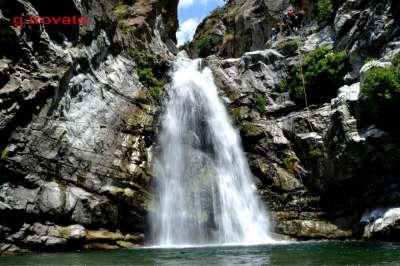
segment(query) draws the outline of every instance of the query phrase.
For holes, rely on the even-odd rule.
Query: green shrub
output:
[[[137,48],[130,50],[130,55],[134,60],[138,66],[142,68],[150,66],[151,67],[156,64],[157,59],[158,60],[157,56],[146,51],[143,51]]]
[[[327,21],[331,19],[334,11],[333,8],[332,4],[330,0],[318,0],[317,5],[317,7],[318,17],[320,21]]]
[[[304,45],[304,43],[301,39],[297,38],[287,38],[289,39],[284,39],[277,42],[276,47],[277,50],[282,54],[288,57],[295,56],[298,51],[298,49]]]
[[[222,7],[218,7],[220,8],[217,8],[211,12],[209,16],[215,17],[219,17],[218,18],[222,17],[225,11],[226,10]]]
[[[8,148],[4,148],[1,153],[1,159],[4,160],[8,159],[9,153],[9,152]]]
[[[278,84],[277,91],[281,93],[286,92],[288,89],[288,82],[285,78],[284,80],[281,80]]]
[[[121,0],[120,0],[115,7],[115,10],[114,10],[118,20],[122,20],[126,18],[128,14],[128,5],[127,5]]]
[[[309,157],[313,158],[314,159],[318,159],[322,157],[322,153],[320,149],[318,148],[316,148],[309,151]]]
[[[305,102],[304,88],[305,86],[308,102],[312,104],[322,103],[328,101],[337,95],[337,90],[344,85],[344,76],[346,75],[348,68],[348,54],[344,51],[333,53],[332,50],[326,47],[321,47],[305,56],[302,66],[294,66],[289,69],[289,76],[287,80],[287,87],[289,88],[291,97],[296,103],[301,104]],[[303,79],[304,77],[304,87],[303,86]]]
[[[164,83],[155,77],[152,69],[148,67],[146,67],[142,69],[139,69],[138,74],[140,82],[146,87],[148,88],[150,96],[154,99],[157,100],[161,96]]]
[[[393,61],[393,66],[386,68],[374,67],[367,72],[361,89],[360,100],[365,118],[378,126],[390,131],[399,130],[399,125],[393,121],[393,116],[398,114],[400,111],[400,65],[397,57]]]
[[[194,40],[194,46],[199,56],[200,57],[204,58],[217,52],[218,48],[218,46],[222,44],[223,40],[221,37],[211,34],[210,34],[202,36],[199,40]]]
[[[299,163],[297,159],[290,155],[287,155],[282,161],[284,168],[290,172],[294,172],[294,170],[298,168]]]
[[[307,120],[303,119],[300,119],[296,121],[295,128],[296,133],[307,133],[311,131],[312,131],[310,124]]]
[[[395,67],[400,67],[400,53],[399,53],[393,58],[392,62]]]
[[[262,114],[265,113],[266,109],[266,102],[265,98],[261,93],[257,93],[256,96],[256,103],[258,111]]]
[[[162,67],[157,63],[161,60],[156,56],[145,51],[142,51],[138,49],[133,49],[130,53],[131,56],[135,61],[137,65],[137,71],[139,78],[140,82],[147,88],[150,96],[155,100],[159,99],[163,92],[163,88],[165,84],[161,77]]]
[[[206,35],[199,40],[196,45],[196,49],[199,56],[200,57],[204,58],[212,54],[214,45],[212,37],[210,35]]]

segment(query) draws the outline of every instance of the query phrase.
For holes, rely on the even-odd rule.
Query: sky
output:
[[[186,42],[191,40],[194,34],[197,27],[208,14],[216,8],[224,4],[223,0],[180,0],[178,10],[180,29],[177,33],[178,45],[182,45]]]

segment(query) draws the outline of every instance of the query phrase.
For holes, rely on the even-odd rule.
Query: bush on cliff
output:
[[[317,8],[318,18],[320,22],[324,22],[329,21],[332,17],[334,13],[333,7],[331,1],[329,0],[318,0],[317,4]]]
[[[290,91],[291,98],[298,104],[305,104],[304,86],[306,91],[309,104],[316,104],[326,102],[335,97],[339,88],[344,85],[344,77],[348,70],[348,54],[344,51],[334,53],[332,50],[326,47],[321,47],[308,54],[304,59],[302,65],[299,65],[289,68],[289,77],[284,83]]]
[[[264,95],[260,94],[262,93],[257,93],[256,96],[256,103],[258,111],[262,114],[264,114],[266,110],[266,101]]]
[[[159,100],[163,92],[163,88],[166,82],[162,78],[162,73],[165,66],[160,65],[161,60],[154,55],[148,52],[137,49],[132,49],[130,55],[135,61],[137,65],[137,72],[140,81],[148,90],[149,95],[155,100]]]
[[[217,52],[217,48],[221,43],[221,38],[210,34],[211,35],[206,35],[202,37],[198,40],[194,41],[196,50],[199,56],[199,57],[204,58],[208,57],[208,56],[216,53]]]
[[[125,2],[121,0],[119,1],[118,1],[115,7],[115,13],[118,20],[119,21],[120,21],[126,18],[128,14],[128,5],[124,3]]]
[[[360,100],[365,118],[369,120],[369,122],[373,123],[382,128],[389,131],[399,131],[400,126],[394,122],[393,117],[399,113],[400,113],[400,55],[393,60],[393,65],[387,68],[375,67],[369,70],[366,74],[365,80],[362,84]]]

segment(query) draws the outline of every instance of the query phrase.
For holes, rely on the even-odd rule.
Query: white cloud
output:
[[[179,3],[179,8],[185,8],[190,6],[194,4],[195,2],[195,0],[180,0]],[[225,2],[222,0],[197,0],[197,4],[199,2],[204,5],[206,5],[210,2],[215,2],[219,4],[223,4]]]
[[[194,2],[194,0],[180,0],[179,3],[179,7],[181,8],[191,6]]]
[[[190,41],[195,33],[196,29],[200,22],[198,19],[194,18],[190,18],[182,23],[178,32],[177,31],[177,35],[178,45],[181,45],[188,41]]]

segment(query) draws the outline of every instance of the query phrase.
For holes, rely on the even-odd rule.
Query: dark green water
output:
[[[213,247],[178,249],[138,249],[106,252],[72,253],[42,254],[0,257],[0,265],[192,265],[297,265],[400,265],[400,243],[379,243],[357,242],[304,242],[295,244],[264,246],[240,247]]]

